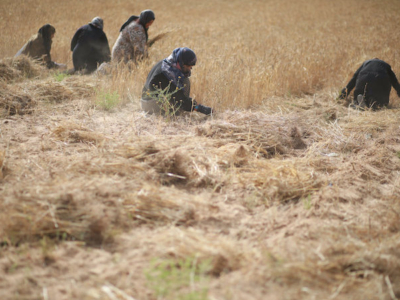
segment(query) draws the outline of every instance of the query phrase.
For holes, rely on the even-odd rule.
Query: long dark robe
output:
[[[379,59],[372,59],[364,62],[354,74],[352,78],[345,88],[342,91],[342,95],[349,94],[354,87],[354,99],[356,100],[358,95],[363,95],[365,103],[368,107],[375,109],[388,105],[392,85],[400,97],[400,85],[396,77],[389,64]]]
[[[73,51],[73,64],[76,71],[85,69],[89,72],[92,72],[97,69],[97,66],[104,62],[110,61],[111,55],[108,40],[103,30],[91,24],[87,24],[79,28],[75,34],[71,42],[71,51]]]

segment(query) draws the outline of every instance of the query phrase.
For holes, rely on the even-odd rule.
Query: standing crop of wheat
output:
[[[396,0],[298,0],[234,0],[66,1],[34,0],[20,1],[2,0],[0,4],[0,288],[0,299],[170,300],[271,299],[400,299],[400,140],[399,99],[392,89],[388,107],[377,111],[353,109],[337,96],[363,61],[377,57],[389,63],[396,74],[400,71],[399,55],[400,35],[397,29],[400,19],[400,2]],[[98,16],[104,20],[104,29],[111,48],[119,37],[121,25],[131,16],[147,9],[155,11],[156,19],[148,31],[149,40],[155,41],[142,61],[114,66],[108,75],[97,74],[83,75],[50,70],[27,57],[12,57],[47,22],[56,28],[51,50],[52,60],[72,68],[71,39],[78,28]],[[194,49],[197,58],[190,81],[190,95],[200,103],[215,108],[216,113],[209,117],[196,112],[159,116],[147,114],[140,109],[142,90],[152,66],[180,47]]]

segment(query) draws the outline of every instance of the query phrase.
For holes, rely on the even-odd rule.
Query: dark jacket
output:
[[[196,105],[195,101],[189,97],[190,93],[190,82],[189,78],[184,78],[184,88],[177,91],[177,87],[171,82],[168,79],[162,72],[161,67],[163,60],[161,60],[150,71],[143,89],[142,94],[142,99],[145,100],[157,99],[158,94],[156,90],[164,90],[169,86],[167,92],[170,93],[174,92],[171,96],[170,102],[177,108],[181,109],[185,111],[192,111],[194,106]]]
[[[98,64],[110,61],[110,50],[107,37],[103,30],[91,24],[87,24],[78,29],[73,38],[71,42],[71,51],[73,51],[73,62],[75,70],[79,70],[86,69],[90,72],[96,70]]]
[[[378,59],[372,59],[364,62],[361,66],[355,73],[350,81],[344,89],[342,90],[341,95],[343,97],[347,96],[353,88],[355,88],[354,95],[355,100],[359,94],[363,95],[365,103],[368,107],[377,108],[388,105],[391,88],[393,86],[400,98],[400,86],[395,74],[388,63]]]

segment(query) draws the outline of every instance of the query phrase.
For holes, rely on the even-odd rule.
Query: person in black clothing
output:
[[[103,20],[96,16],[90,23],[79,28],[76,32],[71,42],[71,51],[73,51],[73,63],[75,71],[86,70],[86,72],[90,73],[96,70],[99,64],[110,61],[111,57],[109,44],[106,35],[103,30]]]
[[[165,113],[165,104],[161,98],[169,100],[169,109],[174,112],[185,111],[197,111],[210,116],[213,112],[212,108],[198,104],[195,100],[190,97],[190,82],[189,78],[191,74],[191,69],[196,63],[197,59],[195,53],[190,49],[186,47],[174,49],[171,55],[165,59],[158,62],[151,70],[148,76],[142,92],[141,108],[148,113]]]
[[[391,88],[393,86],[396,91],[398,96],[400,97],[400,86],[396,77],[389,64],[379,59],[375,58],[370,60],[365,61],[355,73],[350,81],[345,88],[344,87],[339,98],[345,99],[354,87],[355,88],[354,95],[354,104],[363,107],[367,106],[373,109],[377,109],[388,105]]]

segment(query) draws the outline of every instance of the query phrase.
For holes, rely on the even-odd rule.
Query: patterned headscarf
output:
[[[177,67],[178,63],[181,69],[183,65],[187,65],[192,66],[196,64],[197,59],[195,53],[190,48],[185,47],[181,48],[175,48],[170,56],[163,60],[161,67],[162,72],[173,84],[179,88],[183,88],[183,81],[184,77],[191,77],[191,71],[185,73]]]
[[[52,42],[51,36],[56,32],[55,28],[51,25],[50,24],[46,24],[40,28],[38,32],[38,34],[42,36],[44,45],[46,52],[47,55],[50,55],[50,53]]]
[[[144,29],[146,37],[146,42],[148,39],[148,28],[146,28],[146,24],[153,20],[155,20],[155,15],[153,11],[148,9],[149,10],[146,10],[142,11],[139,17],[134,15],[133,15],[121,26],[120,31],[120,32],[127,26],[132,22],[138,20],[139,18],[139,23]]]
[[[95,17],[89,24],[93,24],[92,25],[103,30],[104,24],[103,20],[101,20],[103,19],[99,17]]]

